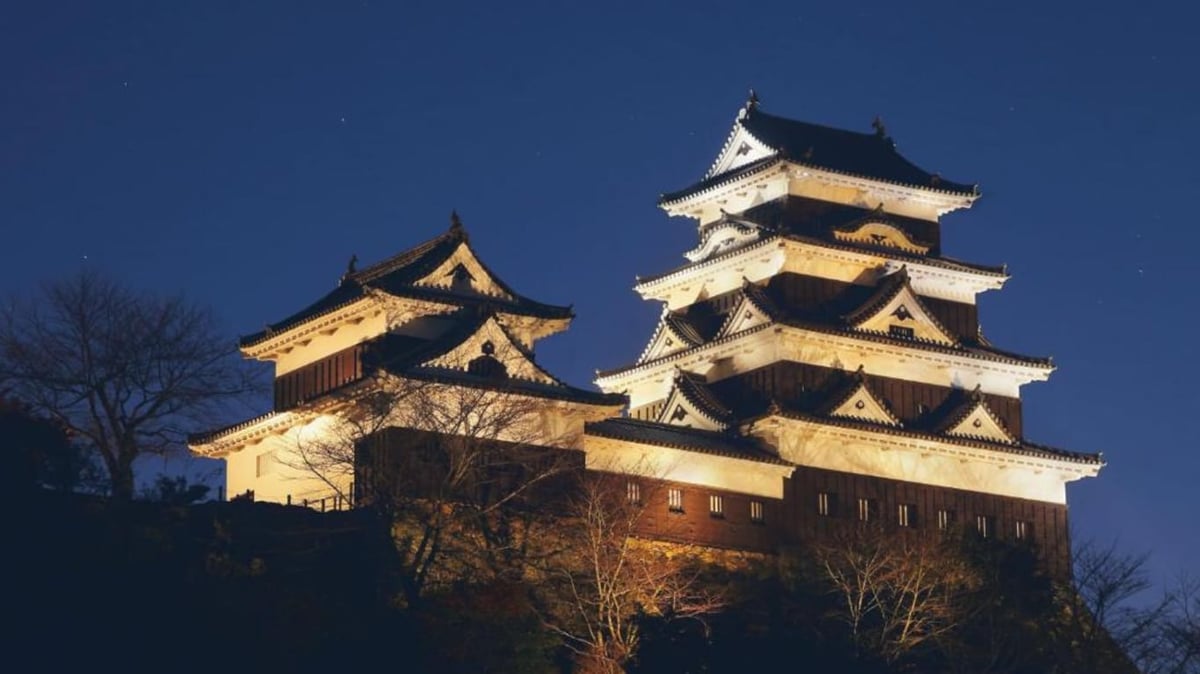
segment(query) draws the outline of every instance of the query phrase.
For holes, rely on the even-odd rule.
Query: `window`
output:
[[[640,484],[636,482],[631,481],[627,483],[627,502],[630,504],[640,504],[641,502]]]
[[[683,503],[682,490],[677,488],[670,488],[668,491],[668,507],[671,512],[683,512]]]
[[[817,511],[819,516],[832,516],[833,512],[833,505],[836,500],[836,495],[826,492],[820,492],[817,496]]]
[[[760,501],[752,501],[750,503],[750,520],[755,523],[760,523],[764,522],[764,504]]]
[[[263,477],[273,473],[276,462],[276,454],[273,450],[256,456],[256,477]]]
[[[937,511],[937,515],[938,529],[944,531],[949,530],[955,521],[955,512],[952,510],[947,510],[943,509]]]
[[[714,494],[710,496],[710,516],[718,518],[724,517],[723,502],[723,496]]]
[[[904,339],[915,339],[915,332],[913,328],[894,325],[889,326],[889,336]]]
[[[1032,536],[1032,529],[1031,525],[1028,521],[1018,520],[1015,524],[1015,530],[1016,540],[1023,541],[1029,540]]]
[[[860,498],[858,501],[858,517],[860,521],[866,522],[873,521],[876,517],[877,509],[877,505],[876,501],[872,499]]]
[[[915,506],[910,504],[900,504],[898,507],[898,525],[901,527],[915,527]]]
[[[984,515],[977,515],[976,520],[976,529],[978,534],[983,538],[988,538],[992,535],[994,527],[992,520],[992,517]]]

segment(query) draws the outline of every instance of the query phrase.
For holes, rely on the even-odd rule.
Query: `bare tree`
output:
[[[548,624],[577,655],[582,671],[609,674],[621,673],[637,653],[640,637],[639,616],[647,616],[671,619],[700,618],[721,609],[725,600],[698,577],[697,568],[683,555],[674,555],[661,545],[637,537],[646,502],[654,501],[657,481],[637,475],[593,472],[586,474],[571,498],[564,527],[567,544],[552,570],[550,588]]]
[[[838,618],[846,624],[853,642],[859,647],[893,662],[920,647],[948,635],[964,623],[970,612],[970,595],[978,587],[980,580],[962,555],[941,538],[911,532],[887,533],[878,527],[862,526],[843,531],[830,542],[816,547],[815,554],[821,576],[839,600]]]
[[[319,479],[336,492],[390,518],[401,563],[400,581],[408,604],[417,604],[429,586],[464,580],[521,579],[537,525],[544,517],[536,506],[553,488],[557,478],[581,466],[581,457],[566,449],[578,443],[554,427],[555,402],[511,390],[503,377],[471,384],[433,376],[403,377],[380,374],[347,394],[336,412],[337,421],[318,437],[301,438],[287,464]]]
[[[1200,674],[1200,580],[1183,574],[1179,579],[1171,595],[1171,607],[1161,623],[1161,631],[1163,648],[1156,663],[1157,671],[1166,674]]]
[[[124,500],[134,496],[134,461],[141,456],[182,448],[188,428],[208,426],[223,414],[221,406],[255,389],[254,380],[240,363],[233,342],[218,333],[212,313],[178,296],[161,296],[134,291],[94,271],[84,271],[70,278],[44,285],[38,294],[13,300],[0,310],[0,385],[67,428],[72,435],[92,446],[103,462],[113,497]]]
[[[1177,588],[1163,592],[1159,597],[1146,597],[1153,585],[1145,568],[1149,556],[1121,552],[1115,542],[1106,545],[1084,540],[1074,551],[1074,587],[1067,600],[1069,637],[1078,645],[1073,656],[1091,671],[1132,671],[1133,667],[1147,674],[1189,674],[1200,669],[1200,601],[1197,584],[1186,577],[1181,578]]]

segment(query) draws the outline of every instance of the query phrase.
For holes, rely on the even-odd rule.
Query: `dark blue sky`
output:
[[[655,197],[698,179],[715,156],[749,87],[757,89],[767,112],[864,131],[877,113],[908,158],[953,180],[981,183],[984,196],[973,209],[944,219],[945,249],[951,257],[1009,265],[1013,278],[1005,290],[983,296],[981,318],[988,337],[1001,348],[1054,357],[1060,368],[1050,382],[1025,387],[1026,434],[1032,440],[1080,451],[1103,451],[1110,464],[1098,478],[1071,486],[1074,531],[1153,553],[1155,574],[1199,569],[1200,454],[1193,423],[1198,412],[1194,260],[1200,241],[1196,224],[1200,113],[1193,31],[1200,17],[1187,3],[818,3],[597,3],[586,9],[562,9],[563,3],[370,2],[14,3],[0,11],[0,288],[6,294],[95,264],[138,286],[182,291],[216,307],[231,336],[255,331],[333,288],[353,252],[366,264],[439,233],[458,208],[481,256],[517,290],[542,301],[574,304],[579,317],[570,331],[540,344],[539,361],[574,384],[587,385],[594,369],[624,364],[641,352],[659,310],[629,291],[635,277],[673,268],[694,240],[693,224],[658,212]]]

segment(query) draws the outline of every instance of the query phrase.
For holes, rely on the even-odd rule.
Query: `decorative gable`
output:
[[[948,417],[939,427],[940,432],[946,435],[995,442],[1005,444],[1019,444],[1020,440],[1008,432],[1003,423],[988,406],[977,388],[968,401]]]
[[[758,139],[745,128],[742,122],[744,111],[733,126],[725,145],[709,170],[705,175],[705,179],[710,178],[751,163],[772,155],[775,150]]]
[[[711,431],[725,431],[729,426],[730,412],[710,393],[705,385],[695,380],[693,375],[677,370],[672,389],[657,420],[660,423]]]
[[[475,331],[441,354],[420,363],[419,367],[452,369],[491,376],[503,371],[504,376],[529,381],[553,385],[561,385],[559,381],[537,365],[529,352],[520,345],[493,316],[483,321]]]
[[[858,309],[847,316],[846,320],[853,329],[887,335],[895,337],[955,346],[958,342],[927,308],[912,288],[905,267],[898,272],[886,277],[880,284],[878,292]]]
[[[872,391],[860,372],[855,384],[841,400],[829,410],[828,415],[832,417],[843,418],[896,427],[902,426],[901,421],[890,411],[885,402]]]
[[[970,438],[976,440],[987,440],[1008,445],[1018,444],[1020,440],[1016,439],[1004,426],[1002,421],[988,408],[988,404],[980,399],[972,404],[960,415],[954,415],[955,421],[944,427],[942,433],[952,435],[956,438]]]
[[[503,286],[481,263],[471,249],[467,242],[463,241],[441,264],[428,274],[415,281],[413,285],[439,288],[459,293],[484,295],[512,301],[514,297]]]
[[[761,239],[763,234],[763,229],[757,224],[747,220],[732,218],[726,214],[717,222],[707,226],[703,231],[701,243],[695,248],[683,254],[691,263],[700,262],[716,256],[748,245]]]
[[[877,220],[863,222],[856,227],[846,230],[836,230],[832,233],[838,241],[893,248],[908,252],[925,255],[929,252],[930,247],[918,244],[911,239],[905,231],[889,223]]]
[[[671,355],[702,344],[705,340],[684,318],[673,313],[665,306],[657,328],[637,363],[642,363]]]
[[[717,338],[739,333],[774,321],[779,314],[779,310],[762,289],[745,280],[740,297],[737,303],[727,316],[725,320],[717,334]]]

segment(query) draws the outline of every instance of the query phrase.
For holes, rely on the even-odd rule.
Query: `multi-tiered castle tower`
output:
[[[696,220],[698,241],[682,267],[637,281],[637,293],[664,306],[660,321],[636,363],[598,374],[601,389],[629,394],[629,419],[596,423],[591,433],[628,439],[677,429],[675,446],[699,445],[745,462],[783,462],[791,468],[772,496],[759,490],[753,518],[772,531],[761,539],[789,543],[819,535],[838,519],[875,520],[888,527],[961,528],[999,539],[1036,541],[1048,558],[1062,560],[1068,555],[1066,483],[1099,472],[1099,456],[1069,452],[1028,442],[1022,430],[1021,386],[1047,379],[1054,368],[1049,359],[1020,355],[993,347],[980,330],[976,301],[980,293],[1001,288],[1008,277],[1004,268],[956,261],[942,254],[940,217],[971,206],[979,196],[977,188],[925,172],[899,154],[878,119],[873,133],[857,133],[785,119],[763,112],[753,94],[739,113],[723,149],[701,181],[660,198],[664,211]],[[731,466],[707,472],[701,486],[737,495],[745,481]],[[700,527],[712,543],[725,544],[720,526]]]
[[[274,364],[274,405],[270,411],[237,424],[189,438],[191,450],[198,455],[225,459],[227,492],[232,496],[250,493],[255,499],[331,508],[350,507],[358,468],[350,451],[345,465],[314,466],[304,449],[324,455],[342,450],[337,446],[367,440],[360,435],[399,426],[404,430],[443,433],[471,425],[421,418],[470,404],[495,406],[490,396],[509,396],[514,417],[536,416],[536,428],[523,429],[519,441],[577,453],[581,448],[584,423],[618,415],[625,398],[571,387],[544,370],[534,359],[535,342],[568,328],[574,314],[571,308],[540,303],[515,292],[478,258],[457,215],[452,215],[450,228],[437,237],[361,270],[354,259],[334,289],[305,308],[240,340],[243,356]],[[399,408],[413,404],[417,390],[425,401],[437,393],[444,399],[423,409],[376,419],[373,428],[339,432],[338,425],[361,403],[381,390],[394,392],[384,398]],[[499,429],[491,439],[512,442],[511,429]]]

